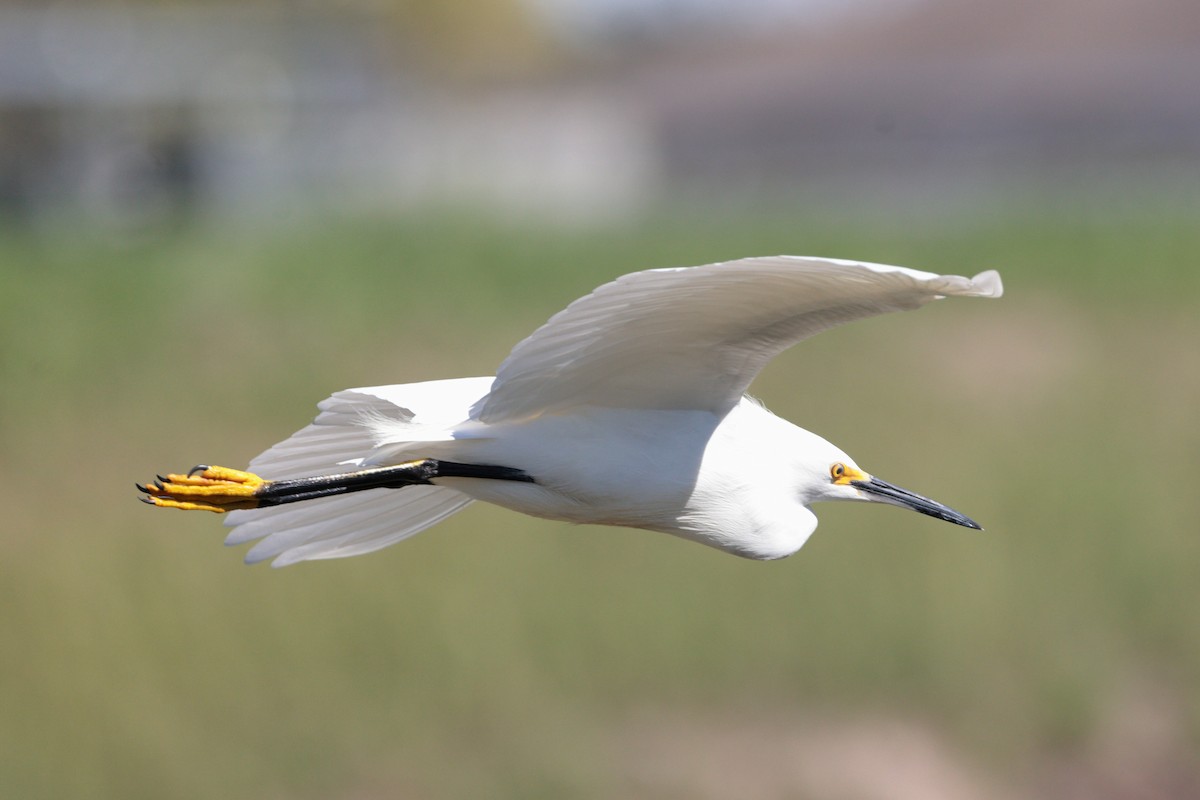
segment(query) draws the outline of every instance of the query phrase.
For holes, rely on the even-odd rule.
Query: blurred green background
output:
[[[4,796],[209,797],[709,796],[705,774],[722,763],[731,786],[789,786],[791,744],[835,726],[907,725],[975,773],[1022,779],[1065,762],[1080,770],[1134,772],[1143,781],[1194,780],[1200,672],[1200,543],[1195,536],[1200,278],[1188,259],[1200,244],[1196,215],[1143,217],[999,214],[941,231],[803,221],[664,219],[593,234],[520,231],[465,218],[359,219],[236,238],[174,234],[135,247],[72,233],[50,241],[4,237],[2,464],[5,523],[0,640]],[[477,506],[419,537],[371,557],[277,569],[246,567],[221,546],[218,518],[152,510],[136,502],[132,482],[200,460],[239,464],[309,421],[313,404],[337,387],[488,373],[517,339],[570,299],[622,270],[766,252],[828,252],[962,273],[999,265],[1009,293],[1000,303],[951,302],[838,330],[784,355],[755,386],[775,410],[837,441],[869,468],[969,511],[989,529],[976,535],[893,509],[823,506],[819,531],[798,556],[776,563],[750,563],[668,537],[620,529],[574,528]]]
[[[94,188],[0,191],[0,628],[0,796],[140,798],[1177,798],[1200,795],[1200,492],[1200,268],[1200,201],[1191,154],[1148,147],[1110,167],[1107,146],[1001,158],[984,171],[962,149],[918,163],[916,173],[967,174],[966,184],[854,171],[855,143],[836,151],[837,125],[818,151],[732,136],[747,153],[798,153],[804,169],[828,155],[854,179],[787,173],[702,171],[686,146],[593,208],[595,182],[571,190],[496,179],[489,200],[451,181],[419,199],[376,192],[302,192],[280,183],[246,204],[223,195],[221,180],[165,180],[148,195]],[[625,271],[778,253],[829,255],[963,274],[999,268],[1008,292],[1001,302],[947,302],[846,327],[814,339],[770,364],[753,389],[774,411],[836,442],[869,470],[963,510],[988,528],[977,534],[890,508],[824,505],[816,535],[794,558],[758,564],[650,532],[553,524],[478,505],[410,541],[368,557],[274,569],[243,566],[215,516],[152,510],[137,502],[132,483],[203,461],[237,466],[309,422],[316,402],[339,388],[492,373],[513,344],[569,301]],[[538,116],[480,77],[490,65],[526,86],[576,70],[628,89],[663,86],[640,78],[609,39],[573,62],[547,33],[537,46],[481,51],[478,24],[427,12],[419,36],[463,49],[420,64],[446,98],[490,96],[522,120]],[[650,62],[679,46],[695,67],[695,40],[732,23],[718,17],[680,41],[652,38]],[[875,142],[866,148],[890,164],[918,151]],[[528,190],[542,199],[514,213],[507,199]],[[862,18],[803,30],[868,30]]]

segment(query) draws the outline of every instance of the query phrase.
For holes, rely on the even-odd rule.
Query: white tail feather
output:
[[[239,544],[261,538],[246,554],[246,563],[255,563],[274,558],[274,566],[284,566],[306,560],[346,557],[375,551],[400,541],[437,523],[468,505],[472,500],[454,489],[436,486],[415,486],[397,490],[376,490],[308,501],[290,506],[230,512],[229,524],[237,527],[226,539],[227,544]]]
[[[226,545],[237,545],[259,540],[246,554],[248,564],[274,558],[273,566],[284,566],[306,560],[348,557],[378,550],[424,530],[465,507],[472,499],[452,488],[430,485],[360,492],[270,508],[233,511],[226,516],[226,524],[234,528],[226,538]],[[272,481],[349,471],[368,460],[376,447],[375,431],[383,420],[393,432],[398,425],[411,428],[410,442],[447,442],[452,424],[466,418],[467,409],[490,386],[491,378],[471,378],[413,384],[354,389],[338,392],[318,405],[321,412],[313,423],[251,460],[250,470]]]

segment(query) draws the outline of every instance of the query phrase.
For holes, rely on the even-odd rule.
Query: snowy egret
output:
[[[783,420],[746,395],[749,384],[768,360],[800,340],[842,323],[892,311],[913,309],[945,296],[1000,297],[1003,287],[995,270],[969,278],[845,260],[780,256],[630,273],[575,301],[514,348],[496,375],[344,390],[323,401],[316,421],[252,460],[248,471],[202,466],[140,486],[146,502],[163,507],[229,512],[227,545],[258,541],[246,554],[247,563],[274,558],[274,565],[363,554],[386,547],[435,524],[477,499],[553,520],[632,527],[665,532],[752,559],[775,559],[797,552],[818,525],[810,505],[817,501],[850,500],[889,503],[974,529],[981,526],[957,511],[860,470],[853,459],[825,439]]]

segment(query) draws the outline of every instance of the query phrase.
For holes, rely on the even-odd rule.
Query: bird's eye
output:
[[[843,478],[846,472],[846,466],[839,462],[832,464],[830,471],[831,476],[835,481]]]

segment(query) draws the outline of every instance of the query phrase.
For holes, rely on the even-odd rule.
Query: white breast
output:
[[[564,415],[549,415],[515,424],[492,426],[478,438],[457,440],[454,454],[443,457],[520,467],[536,479],[536,484],[458,479],[439,480],[473,497],[530,515],[579,523],[618,525],[666,532],[753,559],[782,558],[798,549],[816,526],[815,516],[801,504],[786,454],[786,441],[799,429],[747,400],[723,418],[701,411],[637,410],[590,408]]]

